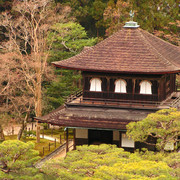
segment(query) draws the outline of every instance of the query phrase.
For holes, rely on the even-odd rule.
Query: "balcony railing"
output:
[[[107,92],[98,92],[88,91],[84,91],[83,96],[85,98],[90,98],[105,99],[122,100],[129,100],[150,101],[158,101],[158,95],[156,94],[141,94],[123,93]]]
[[[66,98],[65,101],[67,103],[71,102],[79,97],[83,95],[83,91],[81,89],[76,91],[75,92]]]
[[[120,107],[125,106],[132,107],[136,106],[145,107],[145,106],[152,107],[157,107],[159,104],[159,102],[155,101],[153,101],[153,99],[155,100],[157,99],[157,95],[151,95],[135,94],[133,95],[129,93],[115,93],[99,92],[85,91],[83,95],[83,91],[79,90],[67,98],[66,104],[75,104],[86,105],[111,106],[117,106],[115,107],[122,106]]]
[[[178,108],[180,102],[180,98],[173,99],[172,101],[167,101],[165,100],[161,102],[162,101],[157,101],[158,97],[158,95],[150,94],[152,95],[144,94],[140,94],[120,93],[115,93],[101,92],[85,91],[79,90],[74,93],[67,98],[66,103],[67,104],[81,105],[106,106],[120,107],[137,108],[135,107],[142,108],[153,108],[151,109],[158,108],[162,108],[175,107],[175,104]]]
[[[157,108],[160,104],[160,102],[154,101],[143,101],[129,100],[125,100],[105,99],[89,98],[85,98],[81,96],[82,97],[80,97],[73,101],[66,104],[77,105],[90,106],[111,107],[122,108],[120,107],[133,108],[148,108],[152,109]]]

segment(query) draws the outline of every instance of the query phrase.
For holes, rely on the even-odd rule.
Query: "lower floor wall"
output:
[[[96,145],[104,143],[107,144],[114,144],[118,147],[124,148],[127,151],[133,152],[136,149],[147,148],[150,150],[154,151],[155,149],[155,148],[151,146],[147,146],[146,144],[138,142],[134,142],[132,139],[128,138],[125,131],[121,131],[113,130],[114,131],[106,130],[101,130],[83,129],[75,129],[75,146],[87,144],[88,145],[94,144]]]

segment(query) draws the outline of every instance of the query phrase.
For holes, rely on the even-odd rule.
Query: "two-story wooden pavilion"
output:
[[[107,143],[112,144],[117,144],[118,147],[122,147],[128,150],[131,150],[145,146],[142,143],[134,142],[126,137],[126,126],[129,122],[141,120],[151,113],[163,108],[178,107],[180,100],[179,94],[176,90],[176,74],[180,73],[180,48],[169,43],[139,28],[136,22],[131,21],[126,23],[124,28],[96,45],[92,47],[86,48],[79,54],[66,60],[55,62],[53,63],[56,67],[68,69],[79,70],[82,72],[83,82],[83,90],[76,93],[70,96],[64,106],[60,107],[49,114],[42,117],[35,118],[40,122],[46,122],[51,124],[65,127],[74,129],[74,145]]]

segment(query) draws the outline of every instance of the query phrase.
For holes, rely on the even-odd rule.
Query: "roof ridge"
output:
[[[155,38],[160,41],[164,43],[166,43],[167,46],[172,46],[172,48],[175,48],[180,51],[180,46],[177,46],[166,41],[152,34],[147,31],[145,31],[141,29],[144,33],[149,34],[151,37]],[[169,61],[173,64],[175,64],[175,66],[179,66],[180,65],[172,60],[174,62]],[[170,52],[169,53],[170,55]]]
[[[151,33],[149,33],[149,32],[142,29],[140,30],[154,37],[155,38],[156,38],[164,43],[165,43],[172,46],[176,48],[180,47],[180,46],[177,46],[171,43],[169,43],[169,42],[162,39],[156,36]]]
[[[155,53],[157,54],[153,54],[159,57],[158,58],[160,57],[164,62],[165,64],[174,66],[175,70],[176,68],[177,70],[176,65],[177,67],[176,63],[170,61],[166,58],[162,56],[162,54],[157,51],[157,50],[149,41],[143,34],[144,33],[140,32],[145,30],[140,29],[140,31],[138,31],[145,41],[146,42],[153,48],[151,49],[150,50],[150,51]],[[148,32],[148,34],[154,37],[151,33]],[[159,41],[159,39],[162,40],[160,38],[156,37]],[[168,44],[172,45],[169,43],[168,43]],[[173,45],[173,46],[177,47],[174,45]],[[164,42],[163,39],[162,41]],[[166,40],[165,42],[167,43]]]

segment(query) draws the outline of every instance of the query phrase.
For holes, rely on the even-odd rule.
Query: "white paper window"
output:
[[[120,80],[116,80],[115,83],[115,92],[122,93],[126,93],[127,92],[126,89],[127,84],[125,80],[119,79]]]
[[[133,144],[135,144],[133,140],[129,138],[128,137],[125,133],[122,133],[122,147],[129,147],[134,148],[135,145]]]
[[[147,81],[141,81],[140,86],[140,94],[152,94],[152,86],[151,82]]]
[[[94,78],[90,80],[90,91],[102,91],[101,86],[102,81],[98,78]]]

